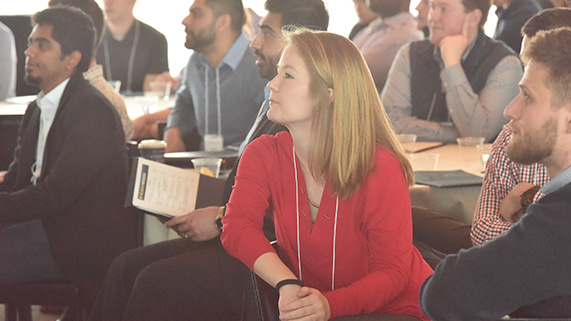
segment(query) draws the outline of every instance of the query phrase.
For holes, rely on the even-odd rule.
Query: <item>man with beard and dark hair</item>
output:
[[[244,11],[241,0],[195,0],[189,9],[190,13],[182,22],[185,27],[186,37],[185,47],[194,51],[184,71],[182,84],[177,93],[175,106],[170,113],[164,135],[164,139],[167,143],[167,152],[203,149],[219,149],[231,146],[237,148],[244,140],[260,105],[264,100],[264,88],[267,81],[259,76],[255,63],[255,57],[252,50],[248,47],[249,41],[241,31],[245,20]]]
[[[142,320],[238,320],[245,309],[250,311],[254,302],[254,295],[248,268],[225,252],[220,243],[220,223],[225,207],[209,206],[169,220],[165,225],[179,234],[181,238],[158,243],[133,250],[118,258],[110,268],[104,285],[90,319],[91,321]],[[329,16],[322,0],[267,0],[265,6],[268,13],[260,21],[260,32],[252,42],[251,47],[255,53],[259,74],[267,80],[273,79],[277,73],[277,67],[284,39],[282,29],[285,25],[291,25],[326,30],[328,26]],[[268,120],[266,113],[269,108],[269,89],[265,88],[266,98],[245,141],[245,145],[261,135],[278,133],[286,128]],[[239,158],[226,182],[222,198],[224,206],[230,198]],[[272,222],[266,219],[265,231],[268,239],[275,239]]]
[[[123,207],[128,182],[127,155],[123,130],[116,110],[106,98],[81,75],[90,65],[96,38],[96,33],[92,20],[79,9],[67,7],[53,7],[36,13],[32,19],[33,29],[28,39],[26,54],[26,80],[38,86],[42,90],[27,109],[19,129],[18,141],[13,160],[0,186],[0,285],[51,280],[68,280],[81,288],[87,309],[91,306],[109,265],[116,255],[137,246],[136,215]]]
[[[417,21],[409,11],[410,0],[369,0],[369,5],[371,10],[379,15],[379,18],[373,21],[365,28],[359,32],[353,41],[363,55],[370,69],[378,91],[381,92],[387,79],[387,75],[394,58],[401,47],[409,42],[422,39],[424,34],[417,27]]]
[[[552,179],[539,190],[546,196],[529,206],[521,219],[505,234],[483,245],[446,257],[425,282],[420,292],[421,308],[432,320],[496,320],[506,315],[521,318],[571,318],[571,312],[571,253],[568,248],[571,242],[571,119],[571,28],[566,27],[540,32],[534,36],[523,51],[522,60],[526,65],[524,75],[519,85],[521,91],[506,108],[504,114],[509,117],[512,136],[506,150],[508,157],[516,163],[525,164],[542,163],[546,168],[547,172]]]

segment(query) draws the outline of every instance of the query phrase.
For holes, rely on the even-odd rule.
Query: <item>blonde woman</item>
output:
[[[279,291],[280,320],[325,320],[342,316],[377,312],[390,315],[407,315],[413,318],[426,319],[419,310],[418,293],[422,282],[432,271],[412,244],[411,208],[408,187],[413,181],[412,169],[392,130],[375,88],[370,72],[358,49],[346,38],[330,33],[300,30],[289,35],[286,46],[278,66],[278,75],[267,85],[271,91],[268,119],[287,127],[289,132],[260,138],[249,145],[242,156],[234,188],[223,222],[222,242],[228,252],[243,262],[263,279]],[[270,211],[275,225],[279,256],[262,233],[263,216]]]

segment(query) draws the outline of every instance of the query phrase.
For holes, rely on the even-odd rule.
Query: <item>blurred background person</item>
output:
[[[497,8],[496,13],[498,19],[493,38],[502,41],[515,51],[516,53],[520,53],[522,38],[521,29],[528,19],[542,10],[539,4],[534,0],[493,0],[494,4]]]
[[[244,9],[241,0],[196,0],[191,3],[188,16],[181,21],[185,27],[186,36],[185,47],[194,50],[185,69],[182,84],[177,92],[175,105],[169,115],[163,139],[167,142],[167,152],[174,152],[190,150],[211,150],[213,144],[218,151],[224,148],[238,148],[244,140],[264,98],[264,88],[267,81],[259,75],[253,50],[249,47],[250,41],[242,31],[245,22]]]
[[[358,18],[358,22],[354,25],[349,34],[348,38],[352,40],[361,30],[368,26],[371,22],[379,17],[379,15],[370,9],[366,1],[367,0],[353,0],[354,4],[355,11]]]
[[[355,36],[353,41],[363,55],[368,65],[376,85],[377,90],[381,92],[386,82],[389,69],[399,49],[404,45],[412,41],[423,39],[423,34],[417,28],[417,22],[413,15],[409,12],[410,0],[369,0],[368,2],[371,10],[380,16]]]
[[[17,73],[17,61],[15,40],[11,29],[1,22],[0,23],[0,101],[3,101],[7,98],[15,96]]]
[[[125,135],[126,141],[129,141],[134,131],[134,126],[127,112],[124,100],[115,90],[103,77],[103,69],[101,65],[97,63],[94,56],[91,61],[89,69],[84,73],[84,77],[95,87],[104,94],[107,99],[113,104],[119,114]],[[98,4],[93,0],[50,0],[48,6],[65,5],[75,7],[80,9],[92,18],[97,32],[97,39],[95,47],[95,52],[97,52],[103,38],[104,22],[104,15]]]
[[[518,82],[523,74],[521,63],[517,54],[503,43],[492,39],[485,35],[483,27],[487,19],[491,4],[490,0],[440,0],[431,2],[428,21],[430,30],[429,39],[413,42],[402,47],[393,62],[381,98],[396,132],[400,134],[405,133],[416,134],[420,140],[455,142],[458,137],[476,136],[485,138],[487,142],[494,140],[507,120],[503,115],[503,110],[518,92]]]
[[[96,60],[103,65],[105,79],[121,81],[121,92],[138,93],[145,91],[151,91],[150,85],[152,81],[175,82],[169,74],[167,41],[165,36],[152,27],[136,19],[132,13],[137,0],[103,0],[106,27],[102,43],[96,55]]]
[[[418,12],[417,17],[417,28],[421,30],[424,34],[427,39],[429,35],[428,18],[428,14],[430,9],[429,0],[420,0],[418,4],[415,9]]]

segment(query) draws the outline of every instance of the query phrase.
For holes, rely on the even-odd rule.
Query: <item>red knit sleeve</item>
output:
[[[223,221],[223,232],[221,236],[222,243],[227,252],[241,261],[253,270],[253,265],[257,258],[266,252],[275,252],[262,231],[264,215],[269,206],[270,192],[270,179],[275,166],[271,166],[272,159],[276,157],[276,138],[269,136],[263,136],[250,144],[242,154],[238,168],[234,186]]]

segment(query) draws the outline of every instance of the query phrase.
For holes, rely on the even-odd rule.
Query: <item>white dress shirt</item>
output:
[[[40,92],[37,97],[36,103],[41,111],[37,146],[36,153],[36,161],[32,166],[32,183],[36,183],[37,179],[40,177],[46,140],[57,111],[62,96],[65,88],[70,79],[68,78],[46,94]]]

